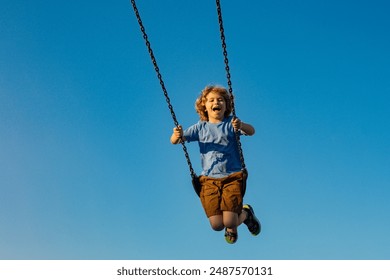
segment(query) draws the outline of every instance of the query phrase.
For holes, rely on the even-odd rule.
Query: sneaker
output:
[[[255,215],[253,208],[250,205],[246,204],[244,205],[243,206],[243,210],[247,212],[247,217],[244,222],[244,223],[248,228],[252,235],[256,236],[260,233],[261,229],[261,225],[259,221]]]

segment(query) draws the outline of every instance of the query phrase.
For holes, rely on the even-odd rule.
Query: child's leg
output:
[[[226,228],[225,231],[225,239],[228,243],[233,244],[237,241],[238,237],[237,232],[237,228],[240,222],[240,215],[234,212],[228,211],[223,211],[223,223]]]
[[[223,223],[225,227],[230,228],[236,228],[241,224],[244,222],[247,217],[247,215],[246,211],[242,211],[239,215],[237,213],[229,211],[223,211]]]
[[[202,186],[200,194],[200,199],[203,207],[211,225],[212,229],[216,231],[220,231],[224,229],[222,214],[219,203],[220,199],[220,193],[218,185],[214,183],[216,179],[205,176],[200,176],[199,180]]]
[[[209,219],[210,224],[213,230],[218,231],[220,231],[224,229],[225,227],[223,221],[223,216],[221,215],[212,215],[214,216],[210,216]]]
[[[234,212],[228,211],[223,211],[223,223],[226,228],[228,228],[232,229],[237,227],[238,226],[239,218],[238,214]]]

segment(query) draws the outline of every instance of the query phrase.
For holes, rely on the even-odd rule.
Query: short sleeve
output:
[[[199,141],[199,138],[200,124],[198,123],[191,126],[185,130],[184,129],[183,135],[187,142]]]

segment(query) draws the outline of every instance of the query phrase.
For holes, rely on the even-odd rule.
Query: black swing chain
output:
[[[232,107],[232,114],[235,119],[236,117],[235,106],[234,102],[234,98],[232,86],[230,70],[227,50],[227,46],[225,40],[226,40],[224,32],[222,13],[221,4],[220,5],[220,0],[216,0],[216,2],[219,24],[220,30],[220,34],[222,45],[224,59],[227,81],[229,94]],[[240,138],[238,131],[237,130],[235,134],[238,147],[242,169],[246,171],[246,167],[241,143]]]
[[[155,57],[152,49],[142,21],[137,7],[136,5],[135,0],[131,0],[131,3],[142,33],[151,59],[154,67],[162,89],[172,117],[175,127],[179,127],[179,122],[178,122],[172,105],[166,88]],[[184,142],[185,141],[181,141],[182,146],[190,172],[191,176],[193,180],[197,177],[192,165],[187,148]]]

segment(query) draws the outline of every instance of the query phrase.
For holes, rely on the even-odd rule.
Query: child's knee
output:
[[[225,227],[222,223],[220,224],[211,224],[212,229],[216,231],[220,231],[224,229]]]
[[[210,224],[212,229],[216,231],[220,231],[224,229],[225,226],[224,225],[222,218],[222,216],[213,216],[209,218]]]
[[[225,227],[230,228],[234,228],[238,226],[239,225],[238,220],[238,214],[237,214],[233,212],[229,212],[225,211],[223,217],[223,223]]]

